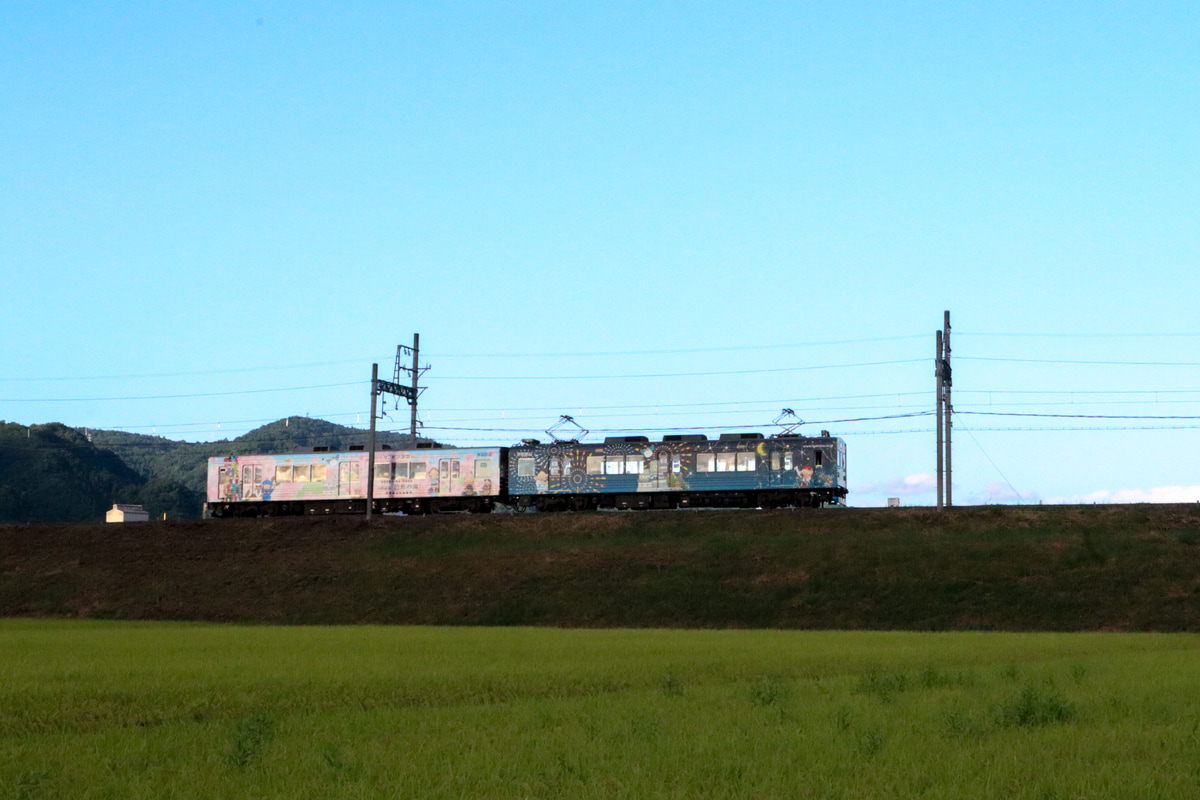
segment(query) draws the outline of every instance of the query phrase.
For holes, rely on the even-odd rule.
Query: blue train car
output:
[[[712,441],[702,435],[668,436],[656,443],[643,436],[610,437],[602,444],[524,442],[509,449],[508,486],[511,501],[517,508],[534,507],[545,511],[608,508],[749,507],[774,508],[841,504],[846,496],[846,449],[844,441],[823,431],[820,437],[788,436],[765,438],[759,433],[731,433]]]

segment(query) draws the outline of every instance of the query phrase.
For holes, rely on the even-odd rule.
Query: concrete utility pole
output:
[[[394,375],[394,382],[389,386],[396,387],[384,389],[406,399],[411,408],[410,425],[410,446],[415,448],[417,444],[418,410],[418,399],[423,390],[419,385],[419,379],[422,374],[430,369],[428,365],[424,367],[419,366],[419,334],[414,333],[412,348],[401,345],[397,347]],[[412,358],[412,367],[405,366],[405,358],[411,354]],[[408,376],[411,385],[401,385],[402,376]]]
[[[937,503],[937,511],[943,510],[944,486],[944,449],[943,430],[944,406],[943,361],[944,356],[943,341],[943,331],[937,330],[936,336],[935,376],[936,380],[936,431],[937,453],[936,461]]]
[[[946,507],[952,507],[952,410],[951,393],[952,379],[950,335],[951,331],[950,316],[950,310],[944,311],[943,354],[943,381],[945,397],[944,417],[945,427],[945,479]]]
[[[417,440],[417,399],[419,395],[418,384],[418,379],[420,372],[418,365],[419,357],[419,333],[414,333],[412,353],[413,358],[412,369],[412,382],[411,387],[412,397],[411,406],[410,439],[414,448],[415,448]]]
[[[366,520],[371,520],[374,495],[374,476],[376,441],[377,398],[379,393],[378,364],[373,362],[372,369],[371,393],[370,428],[368,447],[367,493]]]

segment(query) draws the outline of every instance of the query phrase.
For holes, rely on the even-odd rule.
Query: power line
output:
[[[795,367],[721,371],[697,372],[628,374],[553,376],[440,376],[438,380],[507,381],[569,381],[693,377],[779,373],[828,369],[836,369],[905,364],[924,362],[927,359],[906,359],[900,360],[843,364],[817,365]]]
[[[983,447],[969,427],[963,426],[958,426],[968,434],[985,458],[993,467],[1012,491],[1019,505],[1021,501],[1020,493]],[[958,416],[960,412],[955,412],[955,416]]]
[[[1200,389],[1172,389],[1158,390],[1152,389],[1130,390],[1017,390],[991,389],[959,389],[958,394],[983,394],[1048,395],[1136,395],[1179,394],[1200,394]]]
[[[985,332],[955,331],[958,336],[964,335],[972,337],[1021,338],[1191,338],[1200,337],[1200,333],[1182,332],[1168,333],[1156,332],[1089,333],[1049,333]]]
[[[1086,419],[1120,419],[1143,420],[1188,420],[1193,419],[1200,420],[1200,415],[1105,415],[1083,414],[1058,414],[1019,412],[999,412],[963,411],[958,413],[964,415],[1049,418]]]
[[[639,430],[667,431],[671,432],[727,430],[731,427],[742,428],[769,428],[773,426],[773,422],[747,423],[736,425],[722,425],[669,427],[643,426],[639,428],[591,428],[592,433],[612,433]],[[934,412],[927,410],[901,414],[867,417],[804,421],[805,425],[810,426],[853,423],[857,422],[912,418],[930,416]],[[432,431],[455,431],[489,433],[523,433],[538,432],[537,428],[493,428],[428,425],[423,430]]]
[[[68,402],[127,401],[190,398],[254,394],[290,391],[363,385],[367,381],[353,381],[349,382],[306,386],[203,393],[193,393],[169,395],[113,397],[69,398],[36,398],[28,399],[0,398],[0,402],[21,403]]]
[[[70,377],[8,377],[0,378],[0,382],[40,382],[120,380],[152,379],[227,374],[254,373],[295,369],[364,363],[360,359],[339,361],[315,362],[303,364],[247,367],[211,370],[121,375]]]
[[[781,344],[676,349],[618,351],[599,351],[568,353],[559,352],[551,353],[434,353],[433,355],[440,358],[546,358],[567,357],[571,358],[611,356],[662,355],[755,351],[827,346],[909,340],[924,338],[924,333],[898,336]]]
[[[854,399],[871,399],[887,397],[906,397],[928,395],[923,391],[815,397],[800,399],[790,398],[767,400],[747,400],[692,403],[664,403],[636,405],[584,406],[569,404],[554,406],[532,407],[456,408],[442,408],[442,412],[533,411],[559,412],[564,408],[578,409],[582,411],[628,410],[643,408],[648,409],[657,409],[663,407],[684,408],[730,406],[734,405],[815,402]]]
[[[1014,358],[958,356],[958,359],[963,360],[989,362],[1060,364],[1085,365],[1122,366],[1200,366],[1200,362],[1169,362],[1147,361],[1103,361],[1056,359],[1034,359]]]

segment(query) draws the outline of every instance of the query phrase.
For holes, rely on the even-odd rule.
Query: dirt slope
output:
[[[0,526],[0,616],[56,616],[281,623],[504,624],[607,626],[1200,631],[1200,506],[1090,506],[962,509],[940,515],[926,509],[850,509],[785,512],[694,512],[396,518],[318,518],[61,525]]]

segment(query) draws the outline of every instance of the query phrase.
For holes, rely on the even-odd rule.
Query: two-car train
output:
[[[823,430],[820,436],[783,435],[766,438],[760,433],[722,434],[712,441],[703,435],[675,435],[654,443],[644,436],[608,437],[603,444],[527,440],[513,447],[380,449],[375,454],[372,510],[376,512],[416,514],[462,511],[487,512],[499,507],[546,511],[720,507],[763,508],[838,505],[846,498],[846,443]],[[248,455],[209,459],[206,514],[219,517],[308,514],[365,513],[367,504],[368,452],[330,452],[324,447],[307,452],[282,455]]]

